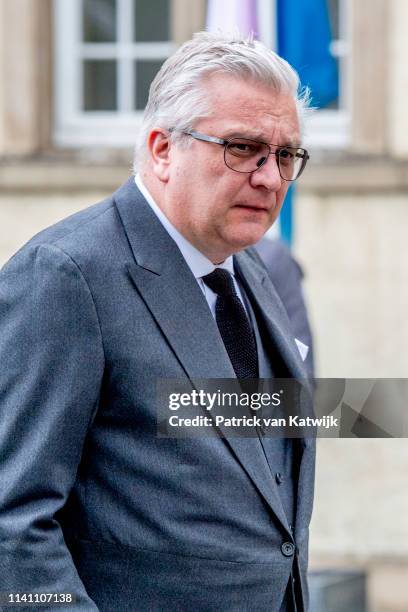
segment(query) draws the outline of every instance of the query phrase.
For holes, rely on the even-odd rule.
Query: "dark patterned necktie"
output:
[[[215,312],[217,324],[226,349],[238,379],[253,378],[258,378],[258,363],[256,345],[254,335],[245,309],[235,290],[233,279],[229,272],[223,269],[218,268],[202,278],[205,283],[217,296]]]

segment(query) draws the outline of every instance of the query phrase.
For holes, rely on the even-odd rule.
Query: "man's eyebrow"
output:
[[[241,138],[263,142],[267,142],[266,141],[263,135],[259,133],[252,133],[249,131],[244,129],[242,130],[233,130],[226,132],[224,138],[228,140],[228,139],[237,138]]]
[[[225,140],[229,140],[233,138],[242,138],[261,142],[268,143],[268,139],[266,139],[264,135],[259,133],[253,133],[247,130],[241,130],[239,131],[235,130],[226,132],[223,137]],[[283,143],[279,144],[280,148],[285,146],[290,147],[297,148],[302,147],[298,140],[293,139],[289,138]],[[272,144],[277,144],[276,142]]]

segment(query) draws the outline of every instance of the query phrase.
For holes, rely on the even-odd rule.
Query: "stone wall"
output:
[[[310,193],[300,198],[297,204],[296,235],[296,251],[306,270],[305,286],[313,326],[316,332],[318,376],[327,377],[408,377],[408,360],[405,353],[408,342],[408,248],[407,244],[408,206],[407,193],[386,192],[380,193],[351,193],[316,195]]]
[[[318,377],[408,377],[407,347],[408,343],[408,260],[407,253],[408,202],[406,188],[374,189],[348,189],[345,181],[340,194],[334,184],[330,192],[310,190],[297,200],[296,225],[296,251],[306,271],[305,290],[315,336]],[[371,607],[372,612],[406,611],[408,607],[408,450],[407,439],[360,440],[356,439],[327,439],[318,441],[316,493],[311,533],[311,567],[330,567],[363,568],[368,572]]]

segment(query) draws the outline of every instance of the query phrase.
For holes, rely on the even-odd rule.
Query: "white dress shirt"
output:
[[[217,296],[203,281],[202,277],[212,272],[217,268],[221,268],[226,270],[232,275],[235,288],[238,295],[245,308],[246,308],[239,286],[235,277],[233,257],[229,256],[225,261],[219,264],[215,265],[202,253],[191,244],[174,226],[169,220],[161,209],[156,203],[141,179],[140,174],[136,174],[135,178],[135,182],[140,191],[163,226],[178,247],[193,275],[196,279],[206,299],[214,319],[215,317],[215,307]]]

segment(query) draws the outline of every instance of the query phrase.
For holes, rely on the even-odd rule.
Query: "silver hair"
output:
[[[228,35],[218,33],[198,32],[165,61],[151,85],[135,152],[134,170],[137,171],[137,162],[146,155],[146,146],[148,134],[154,126],[166,129],[174,128],[170,136],[173,142],[184,138],[181,132],[192,130],[199,119],[211,115],[203,82],[205,77],[215,73],[222,73],[252,80],[265,85],[277,92],[292,95],[296,103],[301,126],[309,105],[309,92],[307,88],[300,89],[299,77],[289,63],[258,41],[235,34]]]

